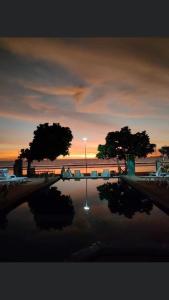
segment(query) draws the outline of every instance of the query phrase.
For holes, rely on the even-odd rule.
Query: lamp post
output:
[[[85,146],[85,158],[86,172],[86,176],[87,174],[87,158],[86,147],[87,137],[84,137],[83,139]]]
[[[119,155],[116,156],[117,161],[118,169],[119,174],[121,174],[122,170],[119,162]],[[121,150],[123,148],[119,146],[118,148],[117,146],[117,150]]]
[[[84,209],[85,211],[89,211],[90,207],[88,206],[87,199],[88,201],[87,196],[88,198],[87,193],[87,177],[86,180],[86,196],[85,194],[86,198],[85,196],[85,202]]]

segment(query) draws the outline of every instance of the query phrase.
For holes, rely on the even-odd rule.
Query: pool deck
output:
[[[74,176],[74,175],[71,177],[65,177],[61,178],[64,180],[68,180],[72,179],[76,180],[85,179],[102,179],[106,180],[115,178],[116,179],[121,178],[122,175],[117,174],[109,176],[104,177],[99,174],[97,175],[99,176],[92,176],[88,173],[85,173],[81,176]],[[156,176],[151,176],[147,175],[150,173],[146,172],[137,172],[136,175],[144,178],[150,178],[150,177],[154,178]]]
[[[168,212],[169,212],[169,185],[167,186],[161,181],[162,182],[155,181],[157,180],[149,181],[145,180],[145,177],[133,176],[121,176],[121,179],[128,183],[130,186],[136,189],[153,201],[157,206]],[[168,181],[169,179],[169,178],[167,179]]]
[[[86,176],[87,175],[79,177],[78,176],[68,177],[61,178],[64,180],[68,180],[72,179],[76,180],[87,179],[106,179],[104,180],[108,179],[106,180],[116,178],[120,178],[120,176],[116,175],[118,176],[110,176],[112,177],[108,176],[110,177],[96,176],[92,176],[88,175]]]
[[[30,178],[30,180],[28,182],[15,185],[9,185],[8,191],[7,191],[6,195],[0,195],[0,210],[8,212],[12,209],[13,209],[26,200],[24,199],[26,198],[35,192],[36,192],[51,185],[52,184],[58,181],[60,178],[58,175],[57,177],[52,177],[47,179],[49,180],[45,180],[44,178]]]

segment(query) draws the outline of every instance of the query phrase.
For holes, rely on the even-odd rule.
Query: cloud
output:
[[[84,98],[86,93],[87,93],[89,88],[85,86],[64,86],[58,87],[60,86],[43,85],[39,85],[32,83],[27,82],[23,82],[23,86],[33,91],[37,92],[41,94],[51,95],[62,96],[69,96],[74,98],[78,102]],[[20,81],[21,84],[22,81]]]
[[[69,38],[0,38],[0,60],[1,64],[0,73],[0,116],[17,120],[21,120],[33,124],[40,122],[59,122],[71,127],[74,132],[75,137],[79,138],[88,131],[91,136],[91,140],[95,141],[95,145],[102,140],[108,131],[121,128],[119,126],[128,125],[133,128],[149,129],[154,139],[158,131],[157,142],[159,138],[158,128],[164,123],[161,140],[168,138],[166,133],[169,108],[169,55],[168,50],[169,38],[79,38],[75,39]]]

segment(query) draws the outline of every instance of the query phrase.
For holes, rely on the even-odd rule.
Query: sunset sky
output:
[[[20,148],[27,147],[33,136],[33,132],[39,123],[50,122],[48,123],[58,122],[63,126],[70,126],[74,137],[70,151],[71,158],[84,156],[84,147],[82,137],[88,136],[87,149],[88,157],[95,157],[97,146],[105,142],[105,136],[109,131],[118,130],[122,127],[128,125],[133,132],[147,130],[152,143],[156,143],[158,148],[169,143],[169,38],[0,38],[0,159],[12,159],[16,157]]]

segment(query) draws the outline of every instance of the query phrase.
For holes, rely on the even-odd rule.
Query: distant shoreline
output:
[[[49,160],[44,160],[40,162],[35,161],[37,162],[35,163],[39,163],[38,164],[43,162],[43,163],[47,162],[52,164],[57,162],[61,162],[65,161],[63,162],[78,161],[85,161],[85,158],[60,158],[53,161],[53,162]],[[115,158],[105,159],[91,158],[87,158],[88,163],[89,162],[91,161],[98,162],[113,161],[115,162],[116,160]],[[162,156],[150,156],[152,157],[140,158],[136,159],[136,161],[145,160],[143,161],[150,160],[154,160],[162,158]],[[12,160],[7,159],[9,160],[0,159],[0,164],[7,163],[14,163],[15,160],[10,159]]]
[[[43,168],[50,169],[52,168],[59,169],[63,166],[78,167],[85,167],[87,161],[87,166],[90,168],[97,166],[97,167],[108,166],[116,167],[118,166],[116,160],[117,159],[104,159],[106,160],[94,158],[96,159],[92,159],[90,158],[85,161],[85,159],[58,159],[54,161],[50,161],[46,160],[39,162],[35,161],[32,163],[32,167],[39,168]],[[162,158],[158,156],[159,157],[151,157],[140,159],[136,159],[136,166],[154,166],[157,158]],[[14,161],[0,161],[0,168],[13,168]],[[23,163],[23,168],[26,168],[27,163],[25,160]],[[124,161],[120,161],[120,165],[124,166]],[[169,164],[169,160],[165,160],[167,164],[168,162]]]
[[[90,172],[93,170],[97,170],[99,172],[105,168],[110,169],[117,171],[118,167],[116,159],[111,159],[107,160],[99,159],[95,158],[95,159],[88,158],[87,161],[87,166],[85,159],[58,159],[54,161],[50,161],[46,160],[40,162],[34,161],[33,160],[32,167],[36,169],[35,170],[36,174],[40,174],[46,172],[52,173],[59,174],[62,167],[68,168],[68,167],[73,171],[78,168],[83,173],[87,167]],[[140,159],[136,159],[136,163],[135,164],[136,168],[136,172],[154,172],[156,169],[156,159],[162,158],[158,156],[159,157],[151,157]],[[13,169],[14,161],[0,161],[0,168],[8,168],[10,174],[13,174]],[[27,163],[25,160],[23,163],[23,174],[25,175],[27,171]],[[124,161],[120,161],[120,165],[124,170],[125,166]],[[165,160],[167,161],[165,162],[169,164],[169,160]]]

